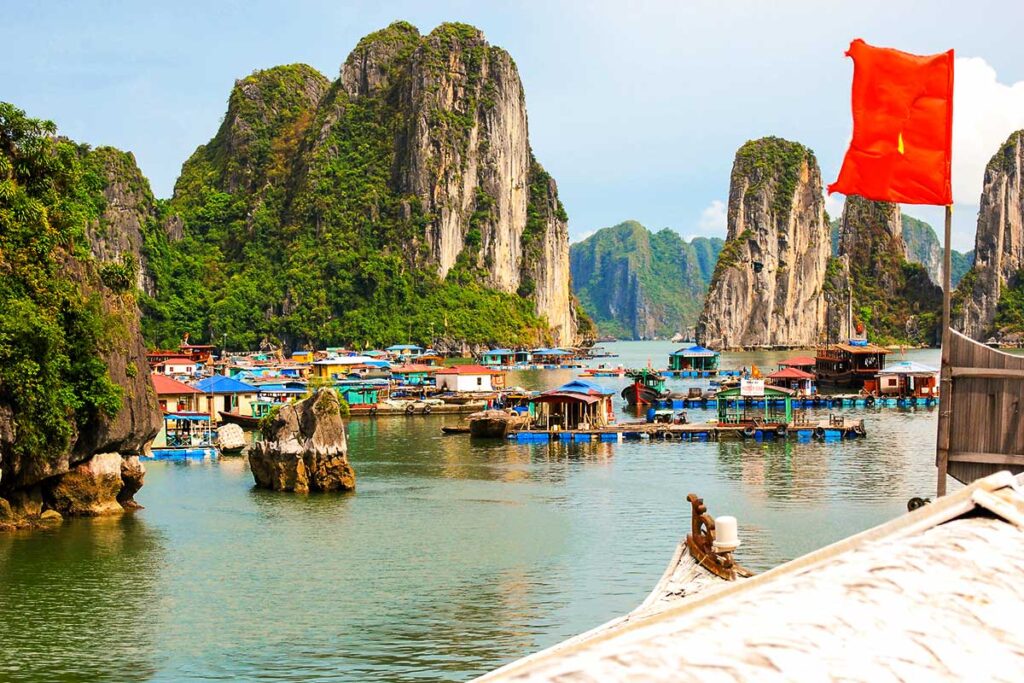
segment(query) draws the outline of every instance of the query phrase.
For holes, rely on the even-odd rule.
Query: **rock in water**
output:
[[[238,454],[246,446],[243,429],[239,425],[229,423],[220,426],[217,431],[216,445],[222,452],[232,454]]]
[[[746,142],[736,154],[730,182],[727,241],[719,257],[697,328],[697,337],[704,345],[718,349],[762,347],[808,347],[818,342],[825,322],[825,301],[822,293],[831,247],[830,230],[825,217],[820,171],[813,152],[800,144],[773,137]]]
[[[1021,280],[1019,273],[1024,267],[1024,129],[1012,134],[990,161],[986,169],[980,202],[974,256],[974,266],[961,281],[954,302],[954,309],[962,311],[962,320],[954,322],[953,326],[974,339],[983,340],[993,333],[1000,333],[1005,322],[1010,322],[1013,316],[997,321],[997,310],[1001,301],[1005,300],[1008,289],[1019,287]]]
[[[355,473],[347,459],[347,443],[338,395],[331,389],[321,388],[310,398],[282,407],[264,431],[264,439],[249,450],[249,464],[257,486],[274,490],[302,492],[317,491],[346,491],[355,489]]]

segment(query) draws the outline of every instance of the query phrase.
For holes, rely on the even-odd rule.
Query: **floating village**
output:
[[[447,358],[415,344],[397,344],[381,350],[354,351],[342,348],[281,352],[236,354],[184,341],[177,349],[148,352],[153,384],[165,423],[148,457],[170,459],[238,454],[260,436],[260,428],[278,408],[310,395],[316,388],[332,387],[352,418],[418,417],[458,414],[458,424],[441,426],[443,434],[511,440],[524,443],[644,440],[715,441],[723,439],[780,439],[829,441],[865,437],[868,431],[863,409],[933,407],[938,401],[938,369],[912,361],[886,362],[891,350],[858,338],[818,348],[815,355],[798,355],[779,361],[775,368],[722,367],[720,352],[687,342],[667,356],[664,367],[629,368],[614,364],[614,357],[601,346],[569,348],[487,349],[474,358]],[[508,383],[510,372],[572,369],[579,376],[548,391],[532,391]],[[670,391],[667,380],[692,380],[692,386]],[[635,419],[617,419],[618,407]]]

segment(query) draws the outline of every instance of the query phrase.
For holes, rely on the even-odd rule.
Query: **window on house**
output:
[[[477,385],[480,386],[482,385],[482,377],[477,377],[476,380]]]

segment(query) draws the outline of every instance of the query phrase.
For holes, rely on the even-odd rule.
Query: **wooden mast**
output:
[[[943,270],[943,309],[941,346],[940,397],[947,399],[940,404],[938,428],[936,462],[937,470],[937,496],[945,496],[949,457],[951,396],[952,386],[950,366],[951,308],[951,235],[952,205],[946,205],[945,210]]]

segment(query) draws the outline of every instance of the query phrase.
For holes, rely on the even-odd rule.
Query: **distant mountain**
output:
[[[904,214],[902,218],[902,235],[906,248],[907,260],[923,265],[932,281],[941,287],[942,246],[932,226],[928,223]],[[952,250],[951,257],[951,276],[952,286],[956,287],[960,281],[974,263],[974,250],[965,253]],[[832,251],[834,257],[839,254],[839,219],[831,221]]]
[[[573,289],[582,307],[593,319],[600,333],[623,338],[667,337],[693,326],[697,321],[711,277],[724,242],[718,238],[697,237],[688,243],[672,230],[665,229],[653,234],[637,221],[627,221],[616,226],[601,229],[587,239],[570,246],[570,261]]]

